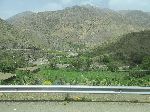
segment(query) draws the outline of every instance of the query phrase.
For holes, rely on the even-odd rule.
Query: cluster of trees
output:
[[[92,65],[92,60],[90,58],[82,56],[72,57],[66,57],[62,56],[64,57],[59,58],[61,57],[57,58],[55,57],[49,60],[50,64],[49,64],[52,69],[57,69],[57,65],[56,67],[57,64],[63,64],[61,65],[65,64],[68,64],[69,65],[66,69],[70,70],[81,71],[88,71],[90,67],[91,63]]]
[[[2,52],[4,51],[0,52],[0,58],[1,56],[0,61],[0,72],[2,72],[6,73],[7,71],[7,73],[14,72],[16,69],[17,68],[23,67],[27,65],[27,62],[25,58],[22,54],[18,53],[8,52],[6,51]]]

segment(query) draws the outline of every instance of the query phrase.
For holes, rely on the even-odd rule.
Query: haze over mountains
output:
[[[145,12],[139,11],[118,11],[118,12],[108,9],[103,9],[91,6],[76,6],[62,10],[56,11],[51,11],[35,13],[31,12],[24,12],[16,15],[12,17],[5,21],[0,19],[0,38],[1,42],[0,46],[3,48],[37,48],[57,50],[68,50],[79,49],[77,48],[83,49],[86,47],[93,47],[101,45],[103,43],[107,43],[113,41],[115,41],[120,38],[124,35],[133,32],[137,32],[150,29],[150,14]]]

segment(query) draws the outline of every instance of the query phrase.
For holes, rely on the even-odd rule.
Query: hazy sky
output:
[[[135,10],[142,10],[148,12],[150,12],[150,0],[0,0],[0,18],[6,19],[7,18],[21,12],[26,11],[35,11],[33,12],[45,11],[58,10],[63,9],[63,8],[72,6],[77,5],[83,5],[88,4],[95,5],[100,7],[104,7],[116,10],[128,10],[126,9]]]

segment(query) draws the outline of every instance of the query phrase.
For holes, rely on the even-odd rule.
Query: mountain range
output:
[[[121,36],[133,32],[138,32],[150,29],[150,14],[146,12],[138,11],[125,10],[121,11],[115,11],[108,9],[91,6],[72,6],[74,7],[67,8],[63,10],[41,12],[35,13],[28,11],[18,14],[6,20],[0,19],[0,48],[6,49],[11,48],[35,48],[55,50],[75,50],[79,49],[92,48],[100,45],[104,43],[114,42],[123,37]]]

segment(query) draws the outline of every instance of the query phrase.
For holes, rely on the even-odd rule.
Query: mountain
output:
[[[26,12],[16,14],[15,16],[9,18],[8,21],[12,21],[11,22],[15,21],[16,23],[16,20],[22,18],[22,19],[26,17],[27,16],[29,16],[35,13],[31,12],[32,11],[24,11]]]
[[[133,62],[137,64],[141,63],[141,61],[142,61],[144,57],[149,56],[150,56],[150,30],[145,31],[135,32],[134,32],[124,35],[116,42],[114,42],[105,46],[106,47],[98,47],[93,50],[91,54],[95,57],[95,56],[99,56],[105,54],[109,55],[110,57],[115,58],[115,60],[117,59],[129,62],[129,63]]]
[[[27,34],[19,29],[18,29],[4,20],[0,19],[0,49],[25,49],[32,48],[36,49],[34,48],[39,48],[38,44],[35,44],[33,39],[33,42],[32,39],[27,39],[30,38],[30,35]]]
[[[15,48],[23,46],[21,44],[21,43],[20,39],[17,37],[20,37],[20,35],[18,31],[11,25],[10,25],[5,21],[1,19],[0,20],[0,49]]]
[[[41,12],[37,13],[29,12],[24,12],[20,14],[18,14],[8,19],[7,22],[14,26],[17,29],[24,34],[24,37],[22,37],[35,46],[42,48],[57,50],[61,50],[76,49],[80,48],[82,49],[86,47],[92,47],[97,46],[105,42],[106,43],[109,41],[114,41],[122,35],[132,32],[137,32],[148,28],[148,26],[146,27],[142,25],[142,27],[136,20],[136,22],[131,18],[125,14],[108,9],[104,9],[91,6],[74,6],[74,7],[63,9],[65,10],[53,11]]]
[[[141,11],[139,10],[123,10],[118,12],[120,12],[120,13],[131,20],[131,21],[139,26],[145,27],[146,28],[150,28],[150,13]]]

